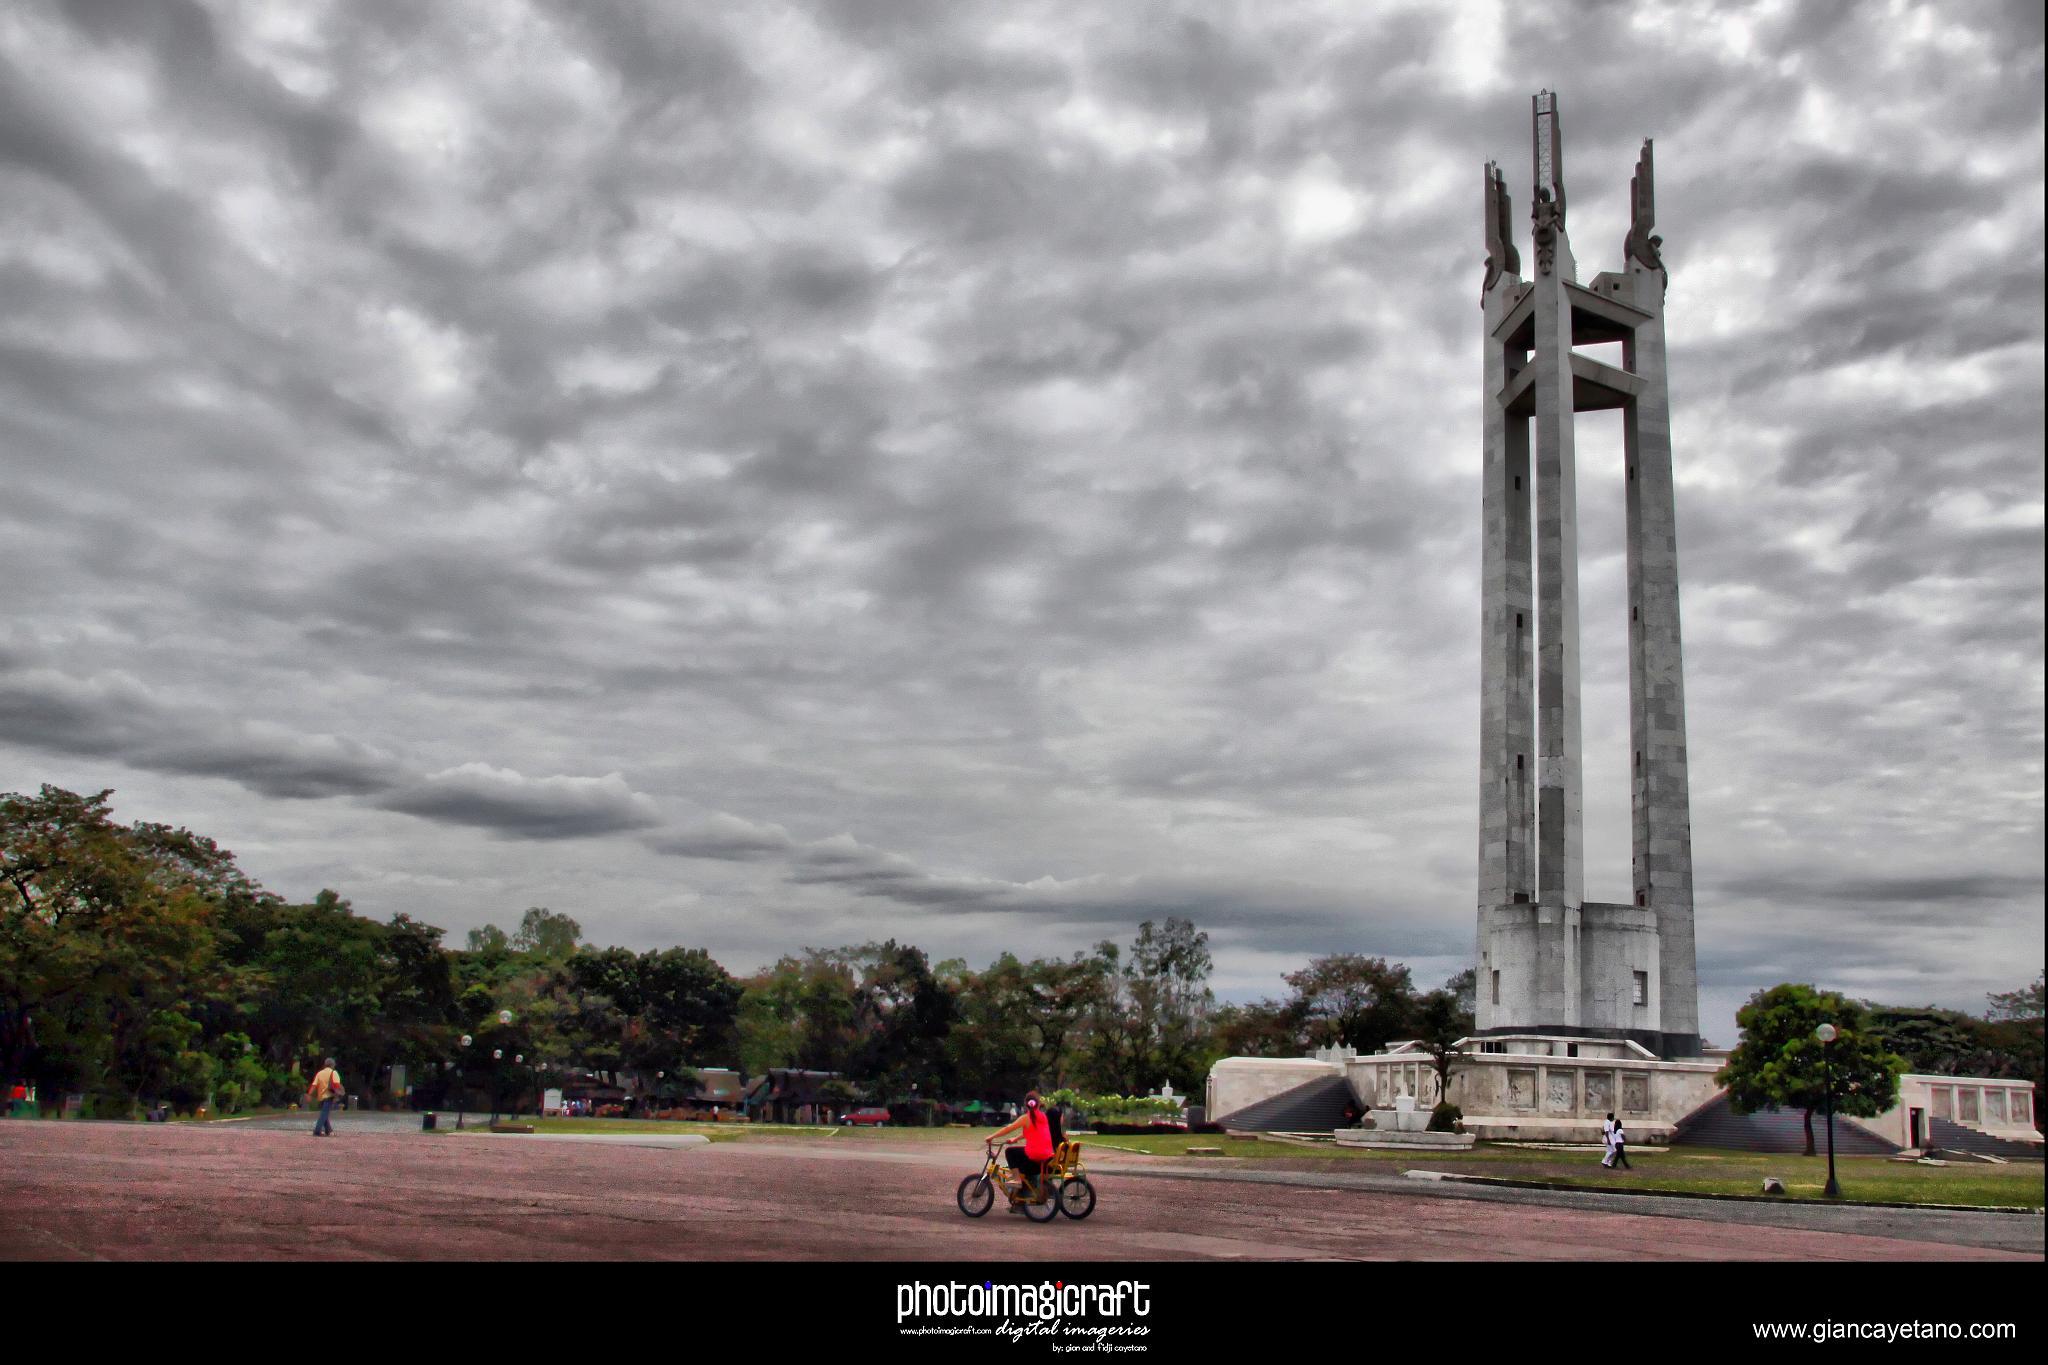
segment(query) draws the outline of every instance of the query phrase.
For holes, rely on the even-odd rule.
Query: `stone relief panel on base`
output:
[[[1508,1102],[1511,1107],[1533,1109],[1537,1105],[1536,1090],[1537,1075],[1534,1070],[1511,1069],[1507,1072]]]

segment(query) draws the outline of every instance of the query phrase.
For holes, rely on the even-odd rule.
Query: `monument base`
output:
[[[1680,1120],[1720,1093],[1713,1077],[1723,1063],[1717,1058],[1676,1061],[1661,1060],[1640,1043],[1625,1038],[1523,1033],[1461,1039],[1464,1054],[1454,1061],[1447,1099],[1462,1110],[1464,1131],[1482,1140],[1600,1144],[1602,1123],[1610,1112],[1619,1118],[1637,1144],[1667,1141]],[[1401,1096],[1412,1096],[1418,1107],[1433,1107],[1439,1100],[1435,1064],[1418,1043],[1408,1042],[1346,1063],[1346,1078],[1362,1109],[1391,1108]]]

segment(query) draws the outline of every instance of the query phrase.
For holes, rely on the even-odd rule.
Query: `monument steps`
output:
[[[1671,1145],[1718,1148],[1769,1153],[1796,1154],[1805,1151],[1804,1125],[1801,1110],[1763,1110],[1747,1115],[1735,1114],[1725,1094],[1700,1107],[1679,1124],[1672,1137]],[[1847,1155],[1895,1155],[1900,1149],[1851,1120],[1838,1117],[1835,1126],[1835,1151]],[[1814,1116],[1816,1150],[1825,1150],[1825,1124],[1821,1115]]]
[[[1331,1132],[1345,1125],[1345,1109],[1353,1103],[1348,1082],[1342,1075],[1320,1077],[1254,1103],[1230,1114],[1210,1119],[1228,1129],[1272,1133]]]
[[[2043,1145],[2010,1139],[2000,1138],[1951,1120],[1929,1116],[1928,1121],[1928,1148],[1967,1153],[1972,1155],[2001,1157],[2009,1160],[2043,1160]]]

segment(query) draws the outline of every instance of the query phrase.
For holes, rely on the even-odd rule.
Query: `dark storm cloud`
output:
[[[1329,899],[1313,887],[1221,885],[1211,881],[1171,877],[1087,878],[1064,883],[1048,877],[1024,884],[935,874],[910,860],[841,835],[798,846],[779,826],[763,826],[721,813],[695,827],[647,837],[648,846],[662,853],[688,858],[751,862],[773,859],[786,863],[785,879],[794,886],[833,886],[859,897],[887,900],[914,912],[981,910],[1102,931],[1171,916],[1191,917],[1222,935],[1278,936],[1301,942],[1335,929],[1360,911],[1354,903]],[[1402,933],[1403,946],[1431,952],[1437,935]]]
[[[1976,901],[2007,903],[2039,890],[2039,880],[1958,873],[1946,876],[1860,877],[1828,883],[1810,883],[1798,879],[1736,878],[1722,884],[1722,889],[1730,894],[1747,897],[1845,902],[1879,909],[1894,904],[1918,906]]]
[[[998,897],[1005,889],[995,884],[983,884],[932,876],[908,859],[860,844],[849,836],[838,836],[806,845],[795,853],[787,879],[798,886],[833,886],[862,897],[882,898],[912,907],[962,907]]]
[[[436,774],[380,797],[378,804],[383,808],[438,821],[481,828],[503,838],[568,839],[643,829],[659,823],[660,815],[651,799],[632,790],[618,773],[596,778],[563,777],[527,778],[518,773],[474,763]]]
[[[0,739],[54,755],[116,758],[139,770],[222,778],[268,798],[307,799],[362,795],[381,808],[443,822],[485,828],[504,837],[546,839],[572,838],[646,829],[662,819],[653,799],[631,790],[617,773],[595,778],[560,776],[532,778],[476,762],[424,777],[411,776],[395,757],[347,737],[297,732],[268,722],[227,720],[203,706],[168,704],[125,673],[79,679],[49,669],[10,666],[0,670]]]
[[[1639,140],[1654,135],[1666,256],[1704,981],[1734,999],[1773,973],[1843,974],[1971,1004],[2038,944],[2041,894],[2041,27],[2035,6],[1271,6],[818,3],[720,9],[653,4],[362,3],[324,12],[214,0],[145,6],[48,0],[0,21],[0,569],[13,618],[0,657],[0,788],[97,773],[219,778],[267,832],[272,878],[330,878],[336,838],[459,929],[563,886],[590,933],[713,942],[742,969],[831,924],[960,951],[1055,951],[1174,913],[1212,929],[1224,972],[1341,949],[1448,960],[1469,953],[1477,609],[1476,176],[1489,157],[1509,170],[1525,264],[1530,87],[1559,89],[1580,277],[1614,265]],[[1625,749],[1617,425],[1581,425],[1589,788],[1589,895],[1625,899],[1626,800],[1593,777]],[[1925,927],[1968,921],[1966,943],[1925,949]]]
[[[163,702],[137,679],[122,673],[80,679],[50,669],[0,669],[0,738],[47,754],[119,759],[144,770],[228,779],[264,796],[299,799],[364,794],[388,785],[401,771],[391,756],[349,739],[250,722],[234,723]]]
[[[756,824],[728,814],[720,813],[700,824],[649,838],[649,846],[662,853],[680,857],[741,861],[755,861],[789,854],[796,843],[782,826]]]
[[[50,669],[17,669],[0,676],[0,726],[12,741],[49,751],[101,755],[117,752],[123,745],[147,733],[159,709],[147,689],[133,677],[113,676],[81,682]]]
[[[228,779],[260,794],[279,798],[308,799],[340,795],[362,795],[382,789],[397,777],[400,768],[392,757],[344,737],[287,733],[244,727],[254,733],[210,737],[202,741],[145,748],[132,760],[142,767]]]

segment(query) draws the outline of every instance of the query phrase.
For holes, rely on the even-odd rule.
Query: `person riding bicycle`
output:
[[[1032,1197],[1037,1198],[1040,1176],[1045,1164],[1054,1156],[1054,1144],[1050,1123],[1037,1090],[1027,1093],[1024,1112],[1013,1122],[992,1135],[988,1142],[1000,1142],[1013,1131],[1022,1130],[1023,1147],[1011,1146],[1006,1149],[1006,1163],[1026,1177]]]

